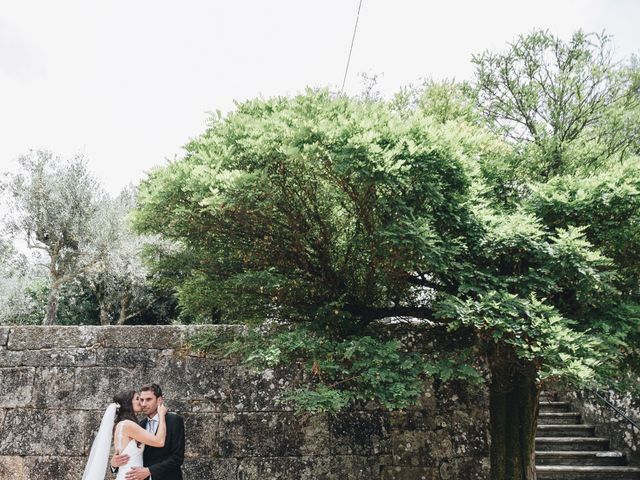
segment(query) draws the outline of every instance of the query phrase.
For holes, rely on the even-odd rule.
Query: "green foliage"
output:
[[[373,400],[392,409],[409,405],[419,394],[424,374],[474,382],[480,380],[477,355],[505,382],[543,382],[562,380],[581,385],[624,374],[637,365],[640,312],[638,224],[640,212],[637,143],[632,133],[622,144],[614,133],[622,125],[631,134],[637,123],[635,76],[610,63],[607,38],[577,33],[567,44],[543,31],[519,38],[506,54],[483,54],[475,59],[479,76],[475,91],[454,83],[427,84],[423,91],[405,91],[390,103],[370,95],[357,99],[333,96],[324,91],[308,91],[301,96],[246,102],[225,118],[214,117],[206,133],[188,143],[186,157],[152,173],[140,188],[141,206],[134,219],[139,230],[171,239],[174,250],[155,256],[154,269],[177,290],[182,309],[195,319],[248,324],[257,331],[228,342],[228,352],[259,368],[302,362],[308,377],[290,396],[303,411],[334,411],[358,401]],[[466,353],[438,351],[431,359],[372,333],[378,319],[401,316],[429,319],[435,327],[447,326],[453,338],[465,331],[477,348]]]
[[[314,387],[304,386],[296,390],[290,392],[282,398],[285,400],[292,401],[296,406],[296,412],[299,413],[303,412],[308,413],[320,413],[324,412],[333,413],[341,411],[349,405],[351,397],[347,391],[343,390],[339,390],[323,384],[320,384]]]
[[[47,313],[47,301],[51,288],[51,281],[43,275],[34,275],[10,279],[16,284],[9,295],[4,298],[2,308],[0,312],[0,323],[5,324],[28,325],[41,325]],[[62,325],[93,324],[98,323],[98,314],[97,303],[90,290],[79,282],[70,282],[62,287],[59,296],[59,305],[57,315],[57,323]]]
[[[248,334],[236,337],[205,332],[190,339],[190,345],[192,349],[210,354],[230,356],[255,369],[273,368],[282,365],[300,365],[303,369],[305,378],[302,384],[295,386],[282,398],[293,402],[298,412],[336,412],[354,403],[371,401],[390,409],[404,408],[412,404],[422,392],[425,375],[437,377],[444,381],[464,379],[479,382],[483,380],[476,369],[468,364],[474,361],[469,351],[461,352],[456,356],[430,361],[418,352],[410,352],[400,340],[389,340],[370,335],[331,338],[326,331],[316,330],[311,326],[274,326],[260,330],[251,329]]]
[[[633,75],[612,61],[611,38],[605,35],[587,34],[578,30],[567,43],[545,31],[538,30],[526,35],[522,35],[503,53],[485,52],[473,58],[476,71],[479,106],[493,129],[515,142],[521,153],[518,167],[531,176],[547,176],[600,164],[608,159],[618,157],[638,145],[637,131],[640,124],[637,113],[640,97],[632,93]]]
[[[30,278],[18,277],[13,276],[3,279],[7,284],[3,290],[2,307],[0,311],[0,323],[5,324],[11,324],[36,325],[41,324],[46,314],[47,297],[49,292],[49,280],[43,277]]]
[[[47,151],[36,151],[19,158],[19,172],[4,174],[0,189],[3,203],[0,207],[6,214],[0,225],[0,234],[8,234],[0,242],[0,261],[10,252],[5,262],[0,263],[0,319],[3,323],[92,324],[98,316],[101,324],[133,322],[167,323],[175,308],[172,292],[152,284],[152,278],[141,258],[141,251],[145,243],[153,243],[155,239],[141,237],[133,233],[128,223],[128,213],[135,203],[135,190],[129,187],[113,200],[105,195],[87,168],[85,159],[80,155],[64,161]],[[6,249],[13,242],[18,245],[25,241],[32,253],[30,258]]]
[[[43,323],[48,324],[56,323],[58,299],[62,286],[82,270],[87,251],[86,245],[90,230],[87,226],[93,219],[101,193],[96,182],[87,169],[85,160],[80,156],[64,161],[45,151],[37,151],[21,157],[19,161],[20,169],[18,173],[8,175],[7,191],[10,203],[5,225],[10,234],[26,239],[28,247],[35,250],[46,257],[48,272],[51,280],[47,314],[43,319]]]
[[[391,105],[400,111],[410,112],[418,110],[438,123],[445,124],[452,122],[457,122],[456,128],[460,128],[460,123],[464,122],[474,125],[479,125],[482,120],[476,106],[476,93],[472,86],[466,83],[457,83],[453,81],[446,81],[438,82],[430,80],[418,86],[403,87],[394,97]]]
[[[577,331],[572,328],[573,322],[562,317],[557,310],[534,297],[524,298],[501,291],[490,291],[485,294],[478,295],[477,299],[449,297],[443,300],[438,311],[440,315],[456,319],[448,328],[455,329],[461,326],[471,327],[482,335],[489,342],[509,345],[520,359],[535,364],[539,382],[550,378],[566,378],[584,384],[595,376],[595,368],[600,364],[604,351],[598,338],[587,333]]]
[[[458,239],[470,220],[465,201],[469,184],[460,159],[460,149],[420,113],[403,118],[383,103],[333,98],[326,92],[309,92],[298,97],[247,102],[223,121],[213,121],[210,130],[187,146],[188,157],[152,174],[139,190],[142,207],[135,216],[138,229],[175,239],[181,247],[171,262],[178,264],[188,257],[190,276],[176,279],[179,299],[195,313],[207,318],[216,304],[225,322],[272,317],[329,322],[347,331],[385,314],[391,304],[422,308],[421,296],[407,280],[417,272],[445,273],[462,248]]]
[[[542,184],[536,185],[525,204],[527,209],[539,216],[551,227],[572,226],[581,228],[586,238],[606,255],[615,261],[626,289],[637,288],[637,280],[640,274],[640,188],[640,158],[633,157],[623,163],[600,170],[588,176],[560,176]]]
[[[424,371],[429,375],[438,378],[444,382],[452,380],[458,380],[477,385],[482,384],[485,379],[479,368],[475,365],[477,362],[476,356],[478,352],[468,348],[454,351],[435,352],[436,358],[431,359],[426,362]]]

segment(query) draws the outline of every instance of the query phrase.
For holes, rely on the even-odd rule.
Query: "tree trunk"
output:
[[[531,366],[519,364],[514,368],[508,368],[503,364],[491,366],[492,380],[490,391],[491,456],[491,480],[535,480],[535,437],[537,425],[539,389],[536,384],[535,369]]]
[[[47,313],[43,323],[45,325],[54,325],[56,321],[59,299],[59,295],[61,287],[61,282],[57,280],[52,283],[51,291],[49,292],[47,306]]]
[[[127,315],[130,304],[132,299],[132,295],[130,293],[126,293],[121,300],[120,305],[120,311],[119,318],[116,325],[124,325],[126,321],[129,317]]]
[[[108,299],[105,290],[104,284],[96,281],[90,281],[89,285],[95,296],[99,306],[99,317],[100,325],[105,326],[110,325],[110,318],[109,318],[112,305]]]
[[[108,304],[106,304],[100,303],[100,325],[104,326],[109,325],[110,325]]]

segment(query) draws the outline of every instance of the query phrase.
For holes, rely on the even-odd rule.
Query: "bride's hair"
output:
[[[114,423],[114,431],[119,422],[126,420],[130,420],[137,424],[138,422],[133,407],[133,398],[137,393],[134,389],[129,391],[124,391],[117,394],[113,397],[113,402],[119,405],[116,411],[116,415]],[[136,442],[139,448],[141,442]]]
[[[116,425],[120,422],[126,420],[130,420],[136,423],[138,422],[133,407],[133,399],[137,392],[134,389],[129,391],[124,391],[117,394],[113,397],[113,402],[119,404],[116,413],[115,421],[114,425]]]

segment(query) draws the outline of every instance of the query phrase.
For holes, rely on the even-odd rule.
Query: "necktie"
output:
[[[156,429],[155,426],[155,422],[157,422],[153,419],[149,419],[148,424],[147,422],[148,431],[153,434],[155,434]]]

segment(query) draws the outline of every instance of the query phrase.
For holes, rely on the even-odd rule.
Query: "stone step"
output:
[[[609,439],[600,437],[536,437],[535,442],[536,451],[605,451],[609,449]]]
[[[569,402],[561,401],[539,401],[539,411],[542,413],[567,412],[571,412],[571,405]]]
[[[620,466],[558,466],[545,465],[536,467],[537,478],[551,480],[640,480],[640,468],[636,467]]]
[[[622,466],[627,465],[626,457],[622,452],[614,451],[536,451],[536,465],[554,465],[559,466],[564,465],[587,466]]]
[[[559,396],[559,394],[554,392],[541,392],[539,396],[539,400],[542,401],[557,401]]]
[[[538,424],[540,425],[551,424],[555,425],[564,424],[580,424],[581,420],[581,415],[576,412],[555,412],[551,413],[540,413],[538,419]]]
[[[595,437],[595,426],[591,425],[551,425],[539,424],[537,428],[536,437]]]

